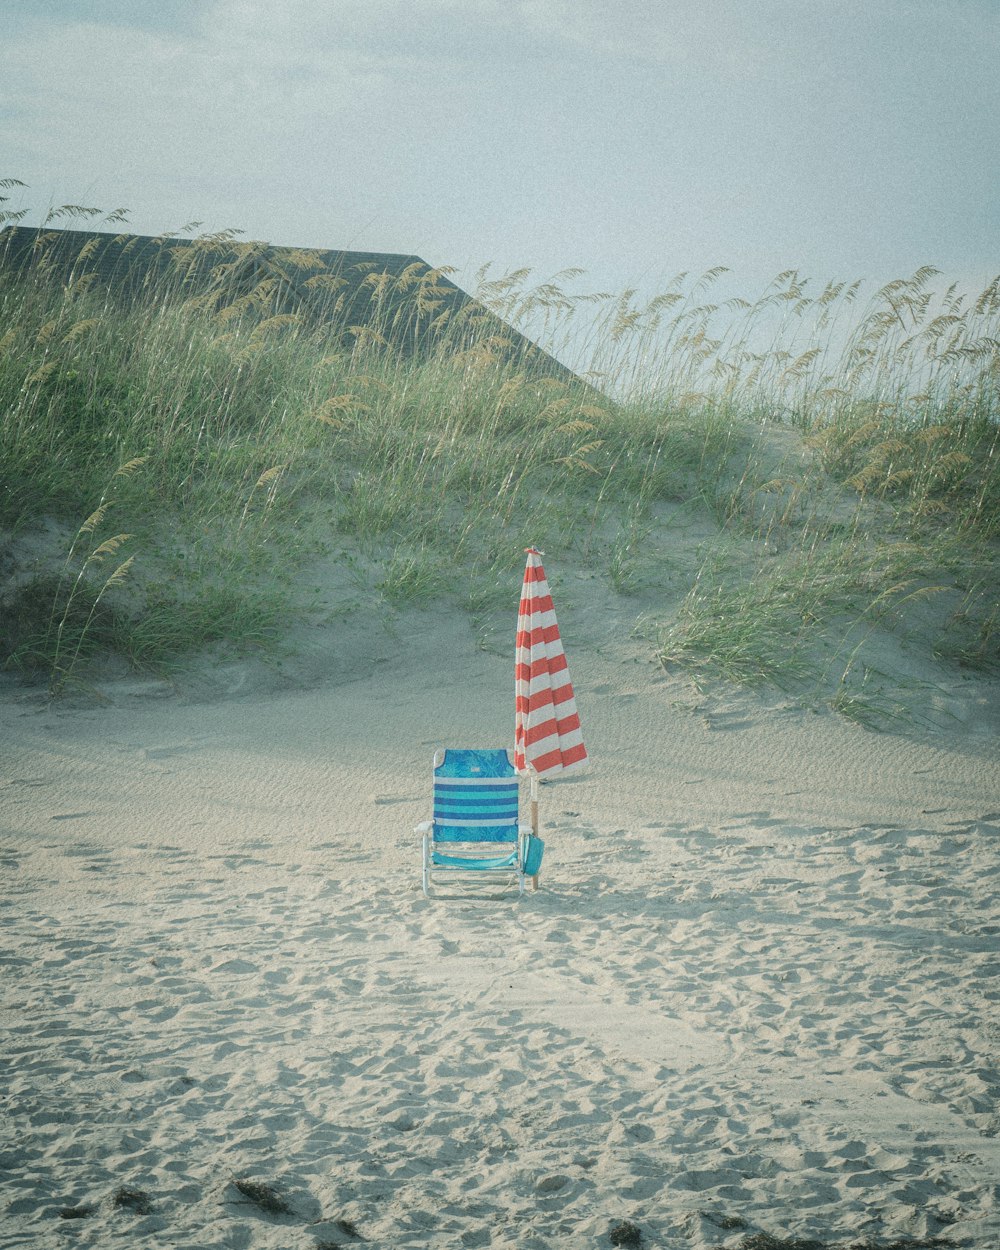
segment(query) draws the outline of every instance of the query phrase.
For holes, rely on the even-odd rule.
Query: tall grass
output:
[[[1000,281],[969,297],[952,286],[935,293],[933,269],[884,287],[863,303],[861,284],[829,284],[813,295],[800,275],[787,271],[756,299],[710,299],[723,271],[678,280],[653,300],[566,292],[577,273],[539,284],[525,271],[496,278],[485,272],[476,296],[492,315],[472,312],[447,324],[435,297],[435,272],[366,276],[367,316],[360,324],[356,302],[317,320],[274,312],[274,272],[227,302],[195,294],[172,271],[128,305],[111,300],[84,274],[66,283],[53,281],[43,245],[35,264],[19,276],[0,269],[0,524],[11,542],[47,521],[73,534],[113,479],[115,528],[130,534],[130,566],[104,586],[82,575],[75,601],[95,610],[82,632],[145,666],[167,663],[205,644],[270,646],[299,602],[296,572],[325,549],[367,562],[377,591],[392,606],[453,592],[476,614],[501,600],[529,542],[603,567],[612,592],[638,596],[660,625],[654,646],[664,662],[741,681],[827,680],[826,699],[854,711],[852,675],[864,667],[852,651],[873,621],[889,625],[893,608],[944,590],[938,654],[955,662],[997,664],[997,595]],[[676,505],[716,520],[721,538],[707,547],[679,596],[663,519]],[[43,655],[55,676],[65,665],[19,608],[29,580],[23,572],[6,591],[7,656]],[[584,382],[548,377],[511,353],[499,316],[558,356],[584,363]],[[404,299],[416,300],[435,333],[416,354],[398,333]],[[261,246],[212,236],[177,264],[226,249],[230,264],[261,262]],[[56,565],[40,573],[51,591],[50,620],[66,605]],[[834,640],[817,671],[814,639]],[[115,477],[120,467],[142,460],[141,471]]]
[[[901,706],[892,678],[869,663],[878,627],[905,633],[899,619],[936,602],[933,653],[967,668],[1000,668],[998,527],[1000,514],[1000,276],[970,295],[953,283],[934,287],[939,272],[926,266],[909,278],[892,281],[865,298],[862,282],[828,283],[814,291],[798,272],[786,270],[757,298],[711,298],[727,271],[717,268],[693,279],[683,273],[654,298],[640,302],[636,292],[571,296],[531,283],[525,272],[485,282],[491,305],[523,328],[544,327],[552,343],[616,400],[615,414],[627,413],[632,431],[646,430],[653,414],[676,432],[679,418],[699,429],[728,428],[726,453],[697,471],[701,499],[720,524],[720,539],[706,548],[681,603],[659,619],[656,648],[663,663],[682,665],[700,681],[721,675],[744,684],[775,682],[871,725],[898,716]],[[611,565],[614,584],[628,585],[635,563],[626,540]],[[911,711],[927,693],[915,691]]]

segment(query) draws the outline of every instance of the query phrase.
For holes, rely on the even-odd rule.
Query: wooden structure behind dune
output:
[[[263,322],[280,317],[310,332],[335,336],[346,350],[368,343],[405,355],[429,354],[443,346],[460,350],[482,344],[504,361],[563,382],[580,382],[576,375],[449,280],[447,273],[414,255],[290,247],[241,240],[227,233],[193,239],[40,227],[9,226],[0,232],[0,273],[51,281],[64,287],[104,291],[115,304],[127,305],[135,301],[176,300],[227,317]]]

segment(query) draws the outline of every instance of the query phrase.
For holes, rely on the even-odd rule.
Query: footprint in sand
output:
[[[255,973],[259,970],[256,965],[241,959],[232,959],[219,964],[211,968],[211,972],[222,973],[226,973],[232,975],[246,975]]]

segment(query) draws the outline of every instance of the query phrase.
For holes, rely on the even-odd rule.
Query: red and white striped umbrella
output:
[[[516,639],[515,680],[515,769],[531,776],[532,781],[580,769],[587,761],[572,685],[540,552],[529,547],[520,603]]]

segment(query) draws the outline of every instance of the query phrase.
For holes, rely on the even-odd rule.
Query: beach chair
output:
[[[525,888],[524,860],[530,828],[518,824],[518,780],[508,750],[447,749],[435,753],[433,769],[433,819],[417,826],[415,832],[422,834],[422,881],[424,894],[428,896],[437,877],[456,875],[502,878],[517,883],[520,894]]]

